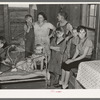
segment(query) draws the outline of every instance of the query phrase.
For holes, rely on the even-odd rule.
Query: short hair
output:
[[[87,37],[87,31],[86,27],[82,26],[78,26],[77,28],[77,32],[81,32],[79,31],[84,30],[86,33],[85,37]]]
[[[80,30],[84,30],[87,34],[87,30],[86,27],[82,26],[78,26],[77,29],[78,32],[80,32]]]
[[[33,22],[33,18],[30,14],[26,14],[28,15],[25,15],[25,19],[30,18],[28,17],[32,18],[32,22]]]
[[[41,15],[43,16],[44,20],[47,20],[47,17],[44,12],[39,12],[37,16],[37,20],[38,18],[38,16]]]
[[[63,32],[65,30],[61,27],[57,27],[56,30],[57,31]]]
[[[32,17],[30,14],[26,14],[28,15],[25,15],[25,19],[27,19],[29,17],[33,18]]]
[[[67,12],[63,11],[61,11],[57,13],[64,17],[64,19],[66,19],[67,21],[68,16]]]
[[[77,28],[73,27],[72,31],[75,30],[77,31]]]

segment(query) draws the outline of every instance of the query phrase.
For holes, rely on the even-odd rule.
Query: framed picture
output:
[[[16,100],[20,98],[24,99],[28,98],[32,99],[35,98],[64,98],[62,99],[69,98],[99,98],[100,86],[100,72],[99,68],[100,60],[99,61],[100,55],[100,46],[99,42],[100,34],[99,36],[100,30],[100,5],[99,0],[93,1],[86,0],[82,1],[75,0],[68,1],[70,0],[41,0],[43,1],[35,0],[16,1],[10,0],[4,0],[6,1],[1,0],[0,3],[0,62],[0,98],[6,99],[11,98]]]

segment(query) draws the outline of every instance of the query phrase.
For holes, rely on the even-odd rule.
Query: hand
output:
[[[68,35],[65,39],[67,42],[69,40],[69,36]]]
[[[60,48],[58,47],[54,50],[59,51],[60,51]]]
[[[56,51],[60,51],[60,47],[58,47],[50,46],[50,49],[52,49]]]
[[[69,59],[64,63],[68,64],[73,63],[71,62],[75,62],[71,59]]]
[[[27,22],[28,27],[31,27],[32,25],[32,23],[31,22]]]

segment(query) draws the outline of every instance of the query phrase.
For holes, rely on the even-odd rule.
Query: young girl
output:
[[[64,51],[66,46],[64,45],[66,45],[66,41],[64,37],[63,38],[64,34],[64,31],[62,27],[58,27],[56,30],[56,37],[52,40],[50,48],[51,50],[51,57],[50,61],[48,65],[48,67],[50,74],[50,80],[51,86],[54,85],[56,85],[57,84],[59,80],[59,76],[61,75],[61,68],[63,53]]]
[[[77,44],[78,46],[79,40],[78,33],[76,28],[73,28],[72,31],[72,35],[73,37],[71,39],[71,43],[70,54],[70,58],[72,58],[74,56],[76,49]]]
[[[31,15],[26,15],[25,17],[26,23],[24,27],[25,32],[24,37],[25,35],[25,57],[28,57],[32,55],[33,52],[34,54],[34,50],[35,38],[33,24],[33,20]]]
[[[71,24],[67,21],[68,15],[66,12],[62,11],[61,10],[58,14],[57,18],[58,20],[57,26],[60,27],[62,27],[64,30],[64,37],[69,40],[72,36],[72,30],[73,28]],[[67,60],[67,58],[70,58],[70,50],[71,42],[69,41],[67,41],[66,49],[64,54],[63,61]]]
[[[91,58],[93,47],[92,41],[87,38],[87,33],[86,28],[82,27],[79,27],[79,33],[78,33],[80,41],[79,39],[79,43],[76,48],[76,51],[72,59],[68,59],[68,60],[62,63],[62,74],[61,81],[58,83],[63,86],[61,87],[64,89],[68,88],[68,83],[70,74],[70,70],[73,68],[78,68],[79,63],[84,61],[88,61],[92,59]]]

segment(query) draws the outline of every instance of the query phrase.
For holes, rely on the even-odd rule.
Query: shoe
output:
[[[54,87],[61,87],[63,85],[57,84],[55,84]]]

